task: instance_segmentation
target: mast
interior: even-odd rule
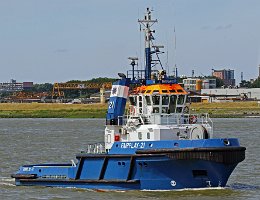
[[[152,21],[151,11],[148,7],[147,9],[143,20],[138,19],[138,22],[144,26],[145,38],[145,75],[145,80],[150,80],[151,78],[151,72],[152,56],[151,54],[152,40],[154,40],[154,38],[152,34],[153,33],[156,31],[152,30],[151,31],[151,26],[152,27],[154,23],[158,22],[157,19],[153,20]]]

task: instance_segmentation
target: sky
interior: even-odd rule
[[[212,69],[235,69],[236,83],[241,81],[240,75],[242,71],[245,79],[257,78],[260,61],[260,0],[254,0],[128,0],[4,0],[0,0],[0,82],[7,82],[15,78],[18,82],[29,81],[36,83],[44,83],[65,82],[71,80],[86,80],[99,77],[107,77],[116,78],[119,71],[125,73],[130,68],[128,56],[139,56],[139,68],[143,67],[143,34],[139,29],[138,18],[142,20],[147,6],[153,9],[153,17],[159,20],[153,27],[156,31],[154,35],[156,44],[165,46],[165,54],[161,56],[162,64],[172,73],[174,64],[178,67],[179,75],[191,76],[192,70],[198,76],[211,74]]]

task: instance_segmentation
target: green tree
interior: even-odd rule
[[[250,81],[242,80],[240,84],[240,88],[241,87],[251,88],[252,87],[252,83]]]
[[[252,88],[260,88],[260,78],[258,77],[252,84]]]
[[[53,84],[49,83],[46,83],[42,84],[34,84],[32,90],[34,92],[51,92],[53,87]]]
[[[221,79],[217,77],[213,77],[216,78],[216,87],[218,88],[224,85],[224,81]]]

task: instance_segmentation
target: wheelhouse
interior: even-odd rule
[[[181,113],[185,112],[186,103],[187,97],[187,93],[180,85],[176,84],[167,84],[163,85],[156,85],[142,86],[138,88],[130,94],[129,98],[130,104],[130,115],[145,115],[160,114],[160,115],[164,114],[168,114]]]

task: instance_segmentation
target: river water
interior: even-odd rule
[[[20,165],[27,164],[33,164],[51,162],[69,162],[73,159],[75,154],[85,149],[87,143],[103,142],[104,127],[105,119],[0,119],[0,199],[100,199],[148,199],[190,199],[194,200],[219,199],[230,199],[234,200],[241,199],[260,199],[260,125],[260,119],[213,119],[214,125],[214,137],[239,137],[241,145],[247,147],[246,158],[242,163],[240,163],[231,176],[225,189],[190,190],[162,192],[140,191],[114,192],[99,192],[90,190],[67,188],[24,187],[18,187],[14,185],[14,179],[10,178],[10,174],[14,173]]]

